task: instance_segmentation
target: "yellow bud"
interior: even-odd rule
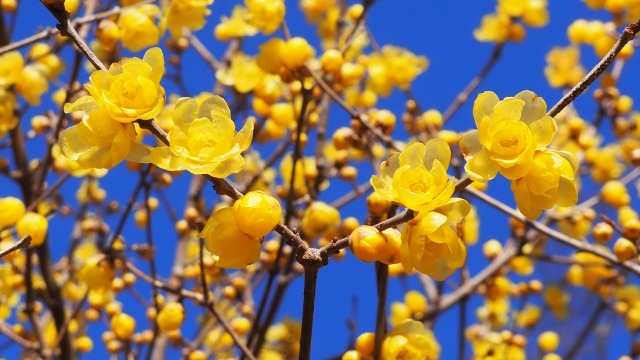
[[[388,265],[396,264],[400,263],[401,259],[400,249],[402,241],[401,240],[401,233],[396,229],[392,228],[388,228],[380,232],[385,240],[386,244],[384,252],[380,258],[379,261]]]
[[[93,348],[93,343],[92,339],[88,336],[79,336],[75,341],[75,347],[77,351],[81,353],[85,353],[90,352]]]
[[[364,11],[364,6],[361,4],[352,4],[347,10],[347,15],[349,19],[353,21],[357,21],[362,15]]]
[[[495,239],[491,239],[484,243],[482,248],[484,256],[488,259],[491,260],[498,256],[502,251],[502,247],[501,243],[497,240]]]
[[[551,352],[555,351],[558,347],[560,339],[558,334],[554,331],[545,331],[539,335],[537,339],[538,347],[543,351],[547,352]]]
[[[368,196],[366,201],[368,210],[371,214],[375,216],[381,217],[385,217],[390,208],[392,204],[389,200],[383,198],[375,192],[373,192]]]
[[[293,37],[284,43],[279,49],[281,59],[286,66],[291,69],[295,69],[304,65],[304,63],[313,57],[314,51],[305,38],[301,37]]]
[[[603,222],[598,222],[593,228],[592,233],[594,238],[596,242],[601,243],[605,243],[612,239],[613,234],[613,230],[612,226],[607,223]]]
[[[309,237],[314,238],[326,231],[334,229],[338,227],[340,223],[340,214],[337,209],[321,201],[316,201],[312,203],[305,209],[301,223],[301,229]]]
[[[339,72],[344,61],[343,55],[339,50],[335,49],[329,49],[323,53],[320,59],[321,66],[323,71],[327,73],[335,73]]]
[[[16,231],[19,237],[23,237],[29,234],[32,238],[30,246],[32,248],[41,245],[45,240],[48,228],[48,221],[43,215],[32,212],[28,212],[21,217],[16,224]]]
[[[98,254],[91,257],[86,260],[83,266],[80,270],[79,275],[80,280],[84,282],[89,288],[93,289],[110,287],[113,279],[115,276],[115,270],[112,263],[102,254]]]
[[[630,202],[630,197],[628,193],[625,185],[619,181],[615,180],[611,180],[606,182],[603,186],[601,190],[601,196],[603,201],[608,204],[614,207],[618,208],[622,206],[628,205]]]
[[[361,225],[354,230],[349,237],[349,247],[356,257],[362,261],[369,262],[378,261],[384,253],[386,248],[386,242],[384,238],[375,227],[366,225]]]
[[[244,317],[238,317],[231,320],[231,326],[234,331],[240,336],[242,336],[246,334],[250,331],[251,327],[251,323],[250,320]]]
[[[372,356],[374,351],[375,338],[375,334],[371,332],[367,332],[362,334],[356,339],[355,350],[364,356]]]
[[[345,352],[341,358],[341,360],[361,360],[363,359],[361,355],[358,351],[354,350],[349,350]]]
[[[405,303],[409,309],[412,314],[419,317],[427,311],[427,301],[426,297],[417,291],[411,290],[406,293],[404,299]]]
[[[177,330],[179,329],[183,322],[185,317],[185,311],[183,305],[177,302],[173,302],[167,304],[161,309],[156,318],[159,329],[166,332]]]
[[[11,226],[17,222],[23,215],[25,211],[25,207],[23,202],[19,199],[15,197],[10,196],[8,197],[0,198],[0,228]]]
[[[234,214],[237,223],[240,230],[249,235],[256,237],[261,237],[266,235],[274,229],[281,219],[282,215],[282,210],[279,201],[275,198],[261,191],[250,191],[234,203]]]
[[[205,352],[201,350],[195,350],[190,353],[187,358],[189,360],[206,360],[207,358],[207,356]]]
[[[638,251],[636,246],[633,242],[626,238],[622,237],[619,237],[614,244],[613,250],[618,260],[623,261],[627,261],[633,259],[638,255]]]
[[[125,313],[121,313],[114,316],[111,320],[111,329],[118,339],[125,340],[129,340],[135,331],[136,323],[135,319]]]

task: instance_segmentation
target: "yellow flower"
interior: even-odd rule
[[[318,22],[333,8],[337,8],[337,0],[301,0],[299,5],[301,9],[305,14],[307,21]]]
[[[174,0],[167,2],[167,7],[163,11],[164,15],[162,24],[167,26],[171,34],[174,38],[178,38],[182,37],[182,29],[186,28],[190,30],[198,30],[205,26],[206,21],[206,17],[210,14],[210,10],[206,7],[213,3],[213,0]]]
[[[31,105],[40,105],[40,97],[49,90],[49,85],[46,76],[46,69],[43,65],[37,64],[31,64],[22,68],[22,73],[19,81],[15,84],[17,92]]]
[[[69,112],[66,107],[89,102],[88,97],[92,97],[99,107],[110,117],[120,122],[126,123],[135,121],[139,119],[145,120],[153,118],[161,112],[165,103],[165,89],[159,84],[164,72],[164,60],[161,48],[152,48],[147,51],[142,59],[136,58],[126,58],[110,66],[109,71],[99,70],[94,72],[90,77],[91,84],[85,85],[91,96],[83,96],[72,105],[65,105],[65,111]]]
[[[118,339],[127,340],[131,338],[135,330],[136,324],[136,320],[132,317],[124,313],[119,313],[111,318],[111,329]]]
[[[11,51],[4,54],[0,55],[0,87],[5,88],[5,89],[19,81],[21,77],[21,71],[24,66],[24,60],[21,54],[17,51]]]
[[[29,234],[32,238],[30,246],[32,248],[43,244],[46,238],[48,230],[48,222],[45,216],[38,213],[31,212],[27,212],[16,222],[16,231],[19,237],[21,238]]]
[[[72,176],[79,177],[83,177],[87,176],[95,178],[99,178],[105,176],[108,170],[103,168],[85,168],[81,166],[78,162],[70,159],[63,155],[60,149],[59,144],[54,144],[52,148],[51,152],[53,159],[53,166],[56,172],[69,172]]]
[[[321,201],[313,201],[305,210],[301,222],[301,228],[304,234],[310,238],[314,238],[327,231],[335,229],[340,225],[340,214],[337,209]]]
[[[255,58],[248,56],[241,52],[237,52],[232,56],[230,66],[228,67],[221,67],[216,73],[216,77],[223,85],[232,86],[240,93],[247,93],[253,90],[262,80],[265,74],[256,62]]]
[[[452,274],[463,265],[466,259],[467,251],[464,243],[457,235],[455,230],[449,223],[458,221],[468,213],[470,206],[464,199],[451,199],[457,200],[456,211],[442,211],[446,214],[434,211],[423,212],[405,224],[401,234],[402,242],[400,250],[402,265],[409,274],[414,268],[420,272],[428,275],[437,280],[443,280]]]
[[[216,39],[223,41],[227,41],[236,38],[255,35],[258,31],[256,28],[247,22],[248,11],[245,7],[238,5],[233,8],[232,13],[230,18],[222,16],[220,23],[215,27],[214,32]]]
[[[237,224],[233,208],[223,208],[214,212],[208,220],[200,234],[205,240],[205,248],[217,258],[216,266],[224,268],[234,268],[239,269],[253,263],[259,259],[261,247],[259,238],[248,235],[241,231]]]
[[[261,237],[265,236],[273,230],[280,221],[282,216],[282,211],[281,206],[277,199],[261,191],[250,191],[241,198],[236,201],[234,205],[234,212],[238,226],[242,231],[249,235],[257,237]]]
[[[465,134],[460,141],[460,147],[467,161],[465,168],[468,176],[474,181],[485,182],[495,177],[498,172],[510,180],[514,180],[525,175],[532,165],[535,151],[547,147],[557,131],[557,125],[554,119],[546,115],[546,102],[531,91],[523,91],[515,96],[499,100],[496,94],[492,92],[485,92],[480,94],[475,101],[473,111],[475,122],[478,130],[473,130]]]
[[[495,14],[487,14],[482,18],[480,27],[473,31],[473,35],[476,40],[483,42],[487,42],[502,43],[508,40],[509,36],[509,30],[513,24],[513,22],[509,16],[501,13]]]
[[[531,168],[522,178],[512,181],[511,186],[518,208],[527,218],[532,219],[539,217],[544,209],[549,209],[556,205],[567,207],[574,205],[578,200],[576,185],[574,181],[574,175],[577,170],[577,162],[571,153],[550,150],[536,151]]]
[[[167,332],[180,329],[185,317],[185,310],[182,304],[178,302],[172,302],[165,305],[160,311],[157,316],[156,321],[160,330]]]
[[[497,11],[500,13],[505,14],[511,17],[520,17],[526,25],[537,27],[545,26],[549,21],[549,16],[547,8],[547,0],[498,0]]]
[[[160,38],[160,32],[153,19],[160,14],[160,9],[155,5],[147,4],[132,8],[129,8],[122,12],[118,20],[118,25],[120,29],[120,39],[124,47],[131,51],[136,52],[150,46],[156,45]]]
[[[82,168],[112,168],[126,158],[136,137],[135,129],[133,123],[122,123],[114,120],[106,112],[99,108],[97,103],[89,96],[85,96],[74,103],[65,105],[65,112],[82,111],[87,111],[81,122],[66,129],[61,132],[58,143],[63,155],[76,162]]]
[[[366,66],[369,74],[367,85],[368,88],[383,96],[388,96],[393,88],[397,87],[403,90],[407,90],[416,77],[426,70],[429,64],[428,58],[421,56],[417,56],[404,48],[387,45],[382,48],[380,53],[375,53],[368,58]]]
[[[65,69],[65,64],[54,52],[53,54],[51,47],[45,43],[39,42],[40,43],[35,43],[29,51],[28,55],[35,63],[43,66],[42,69],[48,79],[53,79],[58,77]]]
[[[409,144],[402,152],[390,155],[387,160],[380,165],[380,177],[373,175],[370,181],[376,193],[384,199],[397,202],[408,208],[418,211],[430,211],[448,203],[455,189],[454,181],[449,179],[446,172],[450,161],[451,151],[447,143],[440,139],[432,139],[425,144],[417,142]]]
[[[550,86],[555,87],[571,87],[577,84],[582,78],[586,72],[580,63],[580,51],[578,47],[574,46],[569,46],[567,47],[554,47],[546,56],[547,65],[544,71]]]
[[[269,35],[276,31],[280,26],[284,18],[286,10],[285,5],[283,0],[245,0],[244,3],[248,10],[249,15],[248,19],[249,23],[259,29],[264,35]]]
[[[386,336],[383,342],[381,352],[381,359],[386,360],[418,359],[427,360],[434,360],[439,358],[441,349],[436,339],[431,331],[425,327],[421,322],[413,320],[406,320],[389,332]]]
[[[169,146],[162,145],[154,148],[144,144],[136,144],[128,159],[144,163],[152,163],[168,171],[187,170],[195,174],[208,174],[212,176],[221,178],[240,171],[244,165],[244,160],[241,153],[251,145],[253,126],[253,122],[246,122],[242,129],[236,133],[234,123],[230,116],[230,110],[225,100],[216,95],[209,95],[200,103],[191,98],[182,98],[176,103],[173,114],[174,126],[168,133]]]
[[[6,133],[16,127],[18,123],[18,118],[16,115],[18,107],[17,99],[14,94],[10,91],[5,90],[4,88],[0,87],[0,139],[5,136]],[[1,65],[1,59],[0,62]]]

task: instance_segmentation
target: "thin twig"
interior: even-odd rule
[[[628,25],[624,30],[614,45],[601,61],[576,85],[555,105],[548,111],[547,115],[554,117],[568,105],[571,103],[589,87],[609,66],[614,60],[618,54],[629,41],[633,40],[635,36],[640,30],[640,19],[638,22]]]
[[[23,248],[27,248],[30,244],[32,239],[30,235],[26,235],[20,239],[12,245],[11,246],[0,251],[0,258],[1,258],[13,252]]]

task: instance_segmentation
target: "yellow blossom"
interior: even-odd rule
[[[572,46],[566,47],[554,47],[546,56],[547,65],[544,71],[550,86],[555,87],[572,87],[578,83],[586,73],[585,69],[580,63],[580,51],[578,47]]]
[[[540,216],[543,210],[551,208],[556,205],[563,206],[571,206],[575,204],[578,198],[574,175],[577,170],[577,162],[571,153],[557,151],[546,150],[536,152],[531,168],[528,173],[521,178],[512,181],[511,187],[519,210],[529,219],[534,219]]]
[[[69,113],[72,106],[80,108],[83,104],[94,102],[110,117],[122,123],[128,123],[140,119],[145,120],[150,119],[159,114],[165,103],[165,89],[159,84],[164,72],[164,60],[161,48],[152,48],[147,51],[142,59],[136,58],[126,58],[117,63],[112,64],[108,71],[102,70],[95,71],[90,77],[90,84],[84,85],[90,94],[82,97],[72,104],[65,105],[65,111]]]
[[[402,152],[390,155],[386,161],[381,164],[380,169],[381,176],[372,176],[371,183],[376,193],[386,200],[397,202],[408,208],[418,211],[430,211],[450,202],[455,188],[453,180],[449,179],[446,172],[450,161],[451,153],[450,149],[446,142],[440,139],[432,139],[425,144],[417,142],[407,145]]]
[[[18,107],[17,100],[13,92],[3,89],[5,88],[0,87],[0,139],[5,136],[5,134],[17,126],[18,122],[18,118],[16,115]],[[1,65],[1,59],[0,62]]]
[[[248,22],[260,30],[264,35],[269,35],[276,31],[280,26],[284,18],[286,10],[285,9],[285,5],[283,0],[245,0],[244,2],[248,12]]]
[[[42,65],[41,72],[42,70],[48,79],[52,79],[56,78],[64,71],[65,65],[63,61],[54,53],[53,53],[51,48],[47,43],[39,42],[33,45],[29,51],[28,56],[37,64]]]
[[[0,87],[5,88],[5,89],[19,81],[21,77],[21,71],[24,66],[24,60],[21,54],[17,51],[11,51],[4,54],[0,55]]]
[[[253,263],[259,259],[261,247],[260,239],[246,234],[239,229],[233,208],[223,208],[215,211],[207,221],[199,237],[205,238],[205,248],[212,253],[217,260],[216,265],[223,268],[243,268],[248,265]]]
[[[546,102],[531,91],[523,91],[515,96],[499,100],[496,94],[492,92],[481,93],[474,102],[473,113],[478,130],[473,130],[465,134],[460,141],[460,147],[464,154],[467,161],[465,168],[468,176],[474,181],[485,182],[495,177],[498,172],[512,181],[525,175],[533,164],[533,157],[536,150],[540,150],[548,146],[557,131],[557,125],[554,119],[546,115]]]
[[[241,198],[236,201],[234,205],[234,212],[238,226],[242,231],[249,235],[257,237],[265,236],[274,229],[280,221],[282,216],[282,212],[280,204],[277,199],[261,191],[252,191],[247,193]]]
[[[210,14],[210,10],[206,7],[213,3],[213,0],[174,0],[167,2],[167,7],[163,11],[163,17],[162,21],[163,25],[168,27],[169,31],[174,38],[178,38],[182,37],[182,29],[185,28],[189,30],[198,30],[205,26],[206,21],[206,17]]]
[[[227,41],[236,38],[256,35],[255,34],[259,31],[255,27],[248,23],[247,19],[248,15],[248,10],[244,7],[240,5],[234,7],[230,18],[223,16],[220,23],[215,27],[214,32],[216,39],[223,41]]]
[[[406,320],[390,331],[386,336],[383,342],[381,352],[381,359],[386,360],[418,359],[427,360],[434,360],[439,358],[441,349],[431,330],[427,329],[421,322],[412,320]]]
[[[520,17],[526,25],[537,27],[545,26],[549,21],[549,16],[547,8],[547,0],[498,0],[497,11],[500,13],[505,14],[511,17]]]
[[[124,47],[134,52],[139,51],[147,47],[152,46],[157,44],[160,38],[160,32],[157,26],[154,22],[154,18],[160,14],[160,10],[156,5],[146,4],[136,7],[128,8],[123,11],[119,18],[118,23],[120,30],[120,39]]]
[[[502,43],[508,40],[509,36],[509,30],[513,23],[511,19],[508,15],[500,13],[495,14],[487,14],[482,18],[480,27],[474,30],[473,34],[477,41],[486,42]]]
[[[250,147],[253,130],[253,122],[247,122],[240,131],[236,133],[234,123],[230,115],[230,110],[225,100],[216,95],[210,95],[200,102],[190,98],[182,98],[177,101],[173,113],[174,126],[168,133],[169,146],[162,145],[154,148],[144,144],[136,144],[128,159],[143,163],[152,163],[168,171],[187,170],[195,174],[208,174],[212,176],[222,178],[240,171],[244,165],[244,159],[240,153]]]
[[[172,302],[165,305],[160,311],[157,315],[156,320],[158,326],[161,330],[166,332],[175,330],[180,329],[185,317],[185,310],[182,304],[178,302]]]
[[[122,123],[114,120],[94,102],[92,98],[87,96],[82,102],[79,100],[72,104],[65,105],[65,111],[69,112],[80,111],[87,111],[81,122],[66,129],[61,132],[58,143],[63,155],[76,162],[82,168],[112,168],[126,158],[136,137],[135,129],[133,123]]]
[[[286,43],[281,38],[274,37],[259,46],[259,53],[256,57],[256,63],[262,70],[270,74],[279,74],[285,65],[281,57],[281,48]]]
[[[366,65],[369,76],[366,86],[375,92],[383,96],[388,96],[393,88],[396,87],[403,90],[407,90],[416,77],[426,70],[429,64],[427,58],[423,56],[418,56],[410,51],[400,47],[387,45],[382,47],[380,53],[375,53],[367,59]]]
[[[0,228],[11,226],[17,222],[21,218],[25,212],[25,206],[21,199],[11,196],[0,198]]]
[[[308,21],[319,22],[331,9],[335,8],[337,4],[337,0],[301,0],[299,5],[301,9],[304,13]]]
[[[326,231],[336,229],[340,224],[340,214],[338,210],[322,201],[313,201],[305,210],[301,222],[301,228],[305,235],[311,238],[314,238]]]
[[[32,238],[30,246],[32,248],[43,244],[46,238],[48,229],[48,222],[45,216],[38,213],[31,212],[27,212],[16,222],[16,231],[19,237],[23,237],[29,234]]]
[[[221,67],[216,73],[216,79],[223,84],[229,86],[233,86],[239,93],[248,93],[257,87],[261,82],[265,74],[256,62],[255,58],[248,56],[241,52],[236,52],[231,58],[231,62],[229,67]]]
[[[18,82],[15,84],[16,90],[29,104],[35,106],[40,105],[40,97],[49,90],[49,85],[45,74],[47,73],[46,68],[40,64],[31,64],[22,68],[22,73]]]
[[[422,212],[415,218],[406,223],[402,230],[402,242],[400,250],[402,264],[407,272],[411,272],[414,268],[420,272],[428,275],[437,280],[443,280],[452,274],[463,265],[466,259],[467,252],[465,244],[457,235],[455,230],[450,223],[458,221],[468,213],[469,205],[465,200],[457,199],[456,210],[443,211],[445,214],[436,211]]]

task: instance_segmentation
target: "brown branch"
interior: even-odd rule
[[[4,249],[0,251],[0,258],[1,258],[11,253],[20,249],[29,247],[30,244],[32,239],[30,235],[27,235],[22,238],[9,247]]]
[[[640,19],[638,22],[628,25],[624,30],[614,45],[601,61],[576,85],[559,101],[547,113],[548,116],[554,117],[568,105],[571,103],[589,87],[611,64],[622,49],[629,41],[633,40],[635,36],[640,30]]]
[[[314,316],[314,306],[316,294],[316,289],[319,267],[313,264],[305,267],[304,289],[303,302],[303,308],[301,330],[300,345],[299,360],[309,360],[311,356],[312,332]]]
[[[445,111],[442,116],[443,120],[443,124],[446,124],[451,118],[468,100],[471,95],[483,81],[501,57],[504,47],[504,43],[500,43],[495,45],[490,58],[477,75],[476,75],[462,92],[458,94],[454,100]]]
[[[373,359],[381,359],[381,354],[382,344],[387,331],[386,310],[386,305],[388,286],[388,265],[376,261],[375,266],[377,288],[377,302],[376,325]]]

